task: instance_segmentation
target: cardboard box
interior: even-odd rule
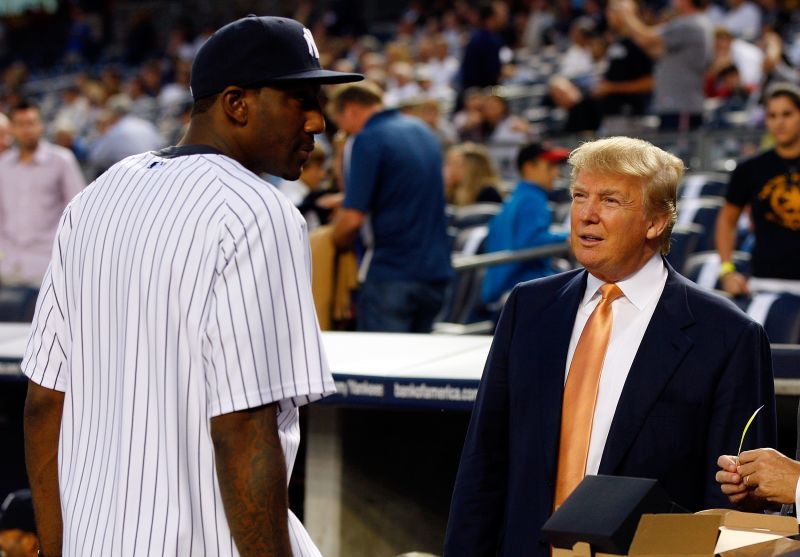
[[[798,523],[795,517],[740,512],[724,509],[711,509],[696,514],[706,516],[716,515],[722,517],[720,532],[714,552],[718,554],[747,546],[778,539],[798,534]]]
[[[641,518],[628,553],[628,557],[712,557],[719,555],[726,557],[769,557],[781,555],[800,555],[800,542],[786,538],[798,534],[798,523],[794,517],[759,514],[720,509],[714,509],[694,514],[645,514]],[[571,550],[555,549],[553,553],[554,557],[593,557],[589,543],[579,542]],[[616,554],[594,553],[594,557],[611,557]]]

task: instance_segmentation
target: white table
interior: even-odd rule
[[[323,332],[323,341],[330,366],[340,392],[334,399],[338,402],[412,405],[417,402],[425,406],[439,403],[460,403],[468,409],[474,399],[491,341],[491,336],[477,336],[338,332]],[[0,375],[21,377],[19,364],[26,348],[30,326],[26,323],[0,323]]]

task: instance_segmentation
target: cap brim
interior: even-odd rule
[[[321,70],[311,70],[270,79],[269,81],[276,82],[310,82],[322,84],[337,84],[361,81],[365,79],[362,74],[341,72],[319,69]]]
[[[561,148],[556,148],[548,150],[542,153],[539,158],[543,159],[549,162],[562,162],[568,159],[570,154],[570,150]]]

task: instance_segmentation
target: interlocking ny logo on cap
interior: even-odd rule
[[[313,36],[310,30],[304,27],[303,34],[305,39],[308,45],[309,50],[309,54],[318,60],[320,57],[319,52],[314,40]]]

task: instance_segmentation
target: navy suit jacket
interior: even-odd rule
[[[766,405],[747,433],[746,448],[776,446],[775,398],[769,342],[762,328],[727,300],[697,287],[668,266],[668,280],[630,369],[615,412],[598,473],[658,479],[675,502],[690,510],[730,506],[715,480],[716,460],[720,454],[736,454],[744,423],[761,404]],[[541,527],[552,512],[567,352],[576,314],[585,290],[587,273],[581,269],[517,285],[505,306],[496,331],[469,426],[453,494],[444,551],[446,557],[501,556],[548,557],[550,548],[541,540]]]

